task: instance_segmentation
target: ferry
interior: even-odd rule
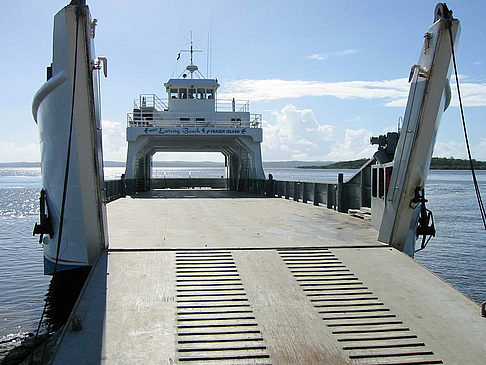
[[[126,136],[128,145],[126,172],[120,179],[104,182],[98,81],[107,68],[106,58],[94,56],[95,24],[84,1],[74,1],[55,16],[53,62],[48,68],[47,80],[34,97],[32,111],[40,133],[43,188],[40,221],[34,228],[44,246],[45,274],[56,275],[88,267],[92,268],[69,318],[58,338],[49,364],[187,363],[205,364],[483,364],[486,352],[486,310],[415,262],[412,256],[436,233],[425,199],[425,182],[442,113],[449,107],[453,50],[458,40],[461,25],[444,3],[436,5],[433,24],[427,29],[418,62],[410,71],[410,92],[400,131],[371,139],[379,147],[369,161],[346,182],[340,174],[337,183],[315,183],[266,179],[262,165],[263,126],[260,114],[251,114],[247,101],[217,99],[218,80],[204,78],[194,63],[191,44],[190,62],[180,77],[164,83],[166,98],[151,94],[140,94],[128,111]],[[220,152],[225,156],[226,176],[218,179],[154,179],[152,156],[161,151]]]

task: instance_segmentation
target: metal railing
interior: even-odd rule
[[[276,197],[281,197],[287,199],[291,198],[295,201],[300,201],[304,203],[312,202],[314,206],[324,205],[331,209],[342,211],[338,204],[338,195],[339,193],[338,184],[334,183],[318,183],[294,181],[286,181],[274,180],[274,193]]]
[[[320,183],[292,181],[250,179],[242,179],[236,184],[229,179],[225,178],[156,178],[150,180],[149,187],[152,189],[167,189],[198,188],[227,189],[264,194],[268,197],[278,197],[306,203],[312,202],[315,206],[324,205],[328,208],[340,211],[346,211],[343,203],[344,199],[342,197],[344,191],[343,184],[337,183]],[[143,191],[137,188],[136,180],[128,180],[109,180],[105,181],[105,202],[110,202],[127,195],[131,195]]]
[[[144,108],[151,109],[154,111],[163,111],[168,109],[166,98],[165,100],[161,99],[154,94],[140,94],[139,99],[134,99],[133,110],[138,109],[140,110]]]
[[[138,99],[133,100],[133,109],[148,108],[154,108],[155,111],[163,111],[168,109],[168,98],[160,98],[154,94],[140,94]],[[215,105],[215,111],[240,112],[250,112],[249,104],[248,100],[218,99],[216,98]],[[207,99],[189,99],[192,100],[209,100]]]
[[[222,99],[216,99],[216,111],[237,112],[249,112],[250,110],[249,106],[249,102],[248,100],[244,100]]]
[[[157,113],[139,112],[141,113],[127,113],[127,127],[215,127],[234,128],[238,127],[257,128],[262,128],[262,114],[251,114],[250,121],[230,121],[226,120],[222,121],[206,120],[203,121],[193,120],[188,121],[159,119]]]

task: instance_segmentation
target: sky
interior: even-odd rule
[[[95,42],[97,55],[108,57],[108,78],[101,80],[104,160],[124,161],[126,157],[125,125],[133,100],[141,93],[165,95],[163,83],[179,74],[190,61],[185,53],[177,62],[178,51],[188,48],[191,30],[196,48],[205,51],[194,56],[203,74],[207,74],[208,36],[211,32],[211,76],[219,80],[218,98],[249,100],[251,113],[262,113],[264,139],[262,151],[264,161],[293,160],[348,160],[372,156],[375,148],[368,143],[371,136],[396,130],[399,118],[404,114],[409,85],[407,80],[411,67],[417,62],[423,43],[423,36],[432,22],[436,2],[427,0],[397,1],[282,1],[206,0],[202,1],[120,0],[88,1],[92,16],[98,19]],[[46,68],[51,61],[53,16],[69,1],[0,0],[0,50],[1,87],[0,92],[0,162],[39,161],[38,131],[31,114],[32,97],[45,80]],[[486,23],[481,12],[482,1],[448,1],[449,7],[461,22],[462,30],[457,51],[457,61],[473,158],[486,161]],[[466,152],[457,99],[453,88],[453,103],[443,116],[433,156],[465,158]],[[167,155],[156,154],[157,159],[221,160],[221,155]]]

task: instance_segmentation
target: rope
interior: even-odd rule
[[[75,48],[74,60],[73,77],[72,97],[71,106],[70,126],[69,131],[65,169],[61,209],[59,221],[59,228],[55,263],[53,272],[53,276],[56,275],[59,258],[63,227],[64,215],[66,202],[69,172],[72,137],[74,116],[75,96],[76,83],[77,65],[78,46],[79,26],[79,9],[77,6],[75,11],[76,15],[76,25]],[[41,325],[43,322],[47,307],[47,302],[46,300],[43,309],[39,323],[35,333],[34,342],[34,346],[37,341]],[[47,340],[46,340],[42,355],[41,364],[43,364],[47,345]],[[30,359],[29,364],[33,364],[34,358],[34,351],[33,351]],[[49,337],[50,325],[49,323],[47,331],[47,335]]]
[[[467,150],[471,173],[472,173],[473,182],[478,203],[481,215],[482,221],[486,231],[486,211],[482,199],[478,182],[477,181],[476,175],[471,154],[470,146],[467,132],[465,119],[463,107],[462,98],[460,90],[456,61],[454,47],[453,37],[451,27],[452,23],[449,21],[448,27],[450,38],[451,47],[452,53],[452,57],[454,69],[459,102],[463,128]]]

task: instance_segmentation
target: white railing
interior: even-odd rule
[[[222,99],[217,99],[216,102],[216,111],[237,112],[249,112],[250,108],[249,107],[249,101],[247,100]]]
[[[250,114],[250,121],[251,127],[260,128],[262,127],[262,114]]]
[[[168,109],[166,100],[160,99],[154,94],[140,94],[139,99],[134,99],[133,109],[144,110],[148,110],[163,111]]]
[[[249,121],[200,121],[165,120],[157,119],[134,119],[132,115],[134,113],[129,113],[128,116],[127,127],[213,127],[236,128],[262,128],[262,121],[261,114],[252,114],[253,118]]]
[[[168,99],[163,99],[154,94],[140,94],[139,98],[133,100],[133,109],[148,109],[152,108],[156,111],[164,111],[168,109]],[[249,112],[249,100],[217,99],[215,105],[215,111],[238,112]],[[191,99],[197,102],[198,99]]]
[[[226,120],[222,121],[206,120],[170,120],[164,119],[165,113],[168,109],[167,99],[161,99],[154,94],[141,94],[138,99],[135,99],[133,105],[133,112],[127,114],[127,127],[147,127],[145,126],[165,127],[240,127],[261,128],[262,118],[262,114],[250,114],[249,120]],[[221,100],[216,100],[216,111],[221,112],[240,112],[249,113],[249,101],[243,101],[231,99],[223,99]],[[233,119],[241,119],[236,117]]]

